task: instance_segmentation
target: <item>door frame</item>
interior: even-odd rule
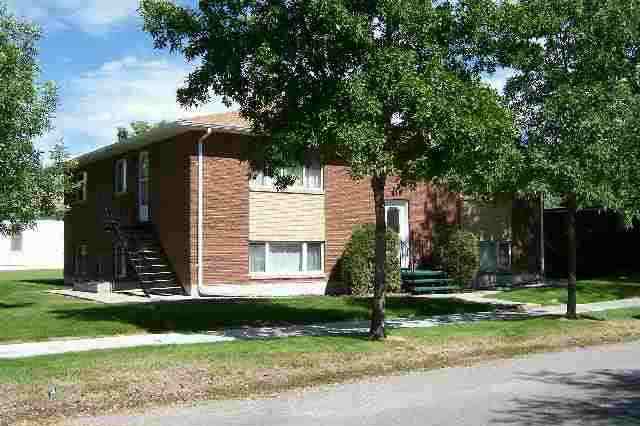
[[[140,151],[138,158],[138,193],[137,214],[139,222],[145,223],[150,221],[151,216],[150,213],[150,179],[151,179],[149,155],[149,151]],[[147,197],[146,204],[143,204],[143,185],[146,185],[146,195]],[[143,176],[143,161],[147,161],[147,176]]]
[[[408,255],[408,245],[410,238],[409,206],[409,200],[385,200],[385,224],[386,222],[389,208],[399,208],[399,238],[401,243],[405,243],[405,249]],[[401,267],[405,268],[409,267],[409,255],[402,256],[403,244],[400,244],[398,256],[399,255],[401,262]]]

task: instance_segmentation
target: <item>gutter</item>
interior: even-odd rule
[[[203,226],[204,200],[203,196],[204,192],[204,141],[213,134],[213,130],[210,126],[206,132],[198,141],[197,147],[198,167],[197,166],[198,173],[197,198],[198,196],[197,235],[197,284],[195,288],[191,285],[191,296],[198,297],[200,296],[201,292],[200,290],[203,284],[203,247],[204,243]]]

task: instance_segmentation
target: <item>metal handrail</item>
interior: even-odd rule
[[[431,254],[431,241],[424,239],[410,239],[406,241],[400,241],[400,261],[401,265],[407,265],[410,270],[412,271],[421,266]]]

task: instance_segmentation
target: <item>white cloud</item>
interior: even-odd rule
[[[116,26],[127,22],[135,17],[138,6],[138,0],[8,0],[9,10],[20,16],[27,18],[41,25],[48,30],[61,30],[78,29],[87,33],[100,34],[105,32]]]
[[[56,130],[40,139],[37,145],[44,150],[53,144],[62,136],[72,152],[77,153],[97,148],[114,142],[117,126],[127,127],[132,121],[139,120],[154,122],[162,120],[172,121],[178,118],[227,110],[221,102],[214,102],[196,110],[185,110],[176,102],[176,89],[183,84],[190,69],[188,65],[163,59],[147,60],[130,56],[105,63],[97,69],[86,73],[61,85],[60,92],[60,105],[55,122]]]

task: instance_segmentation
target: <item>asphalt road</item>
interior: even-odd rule
[[[546,354],[511,360],[487,363],[469,368],[454,368],[378,379],[287,394],[272,399],[207,403],[194,407],[156,410],[139,416],[114,416],[81,420],[76,424],[89,425],[201,426],[224,425],[314,426],[397,425],[408,426],[463,425],[520,425],[524,426],[553,425],[640,425],[640,342],[592,349]]]

